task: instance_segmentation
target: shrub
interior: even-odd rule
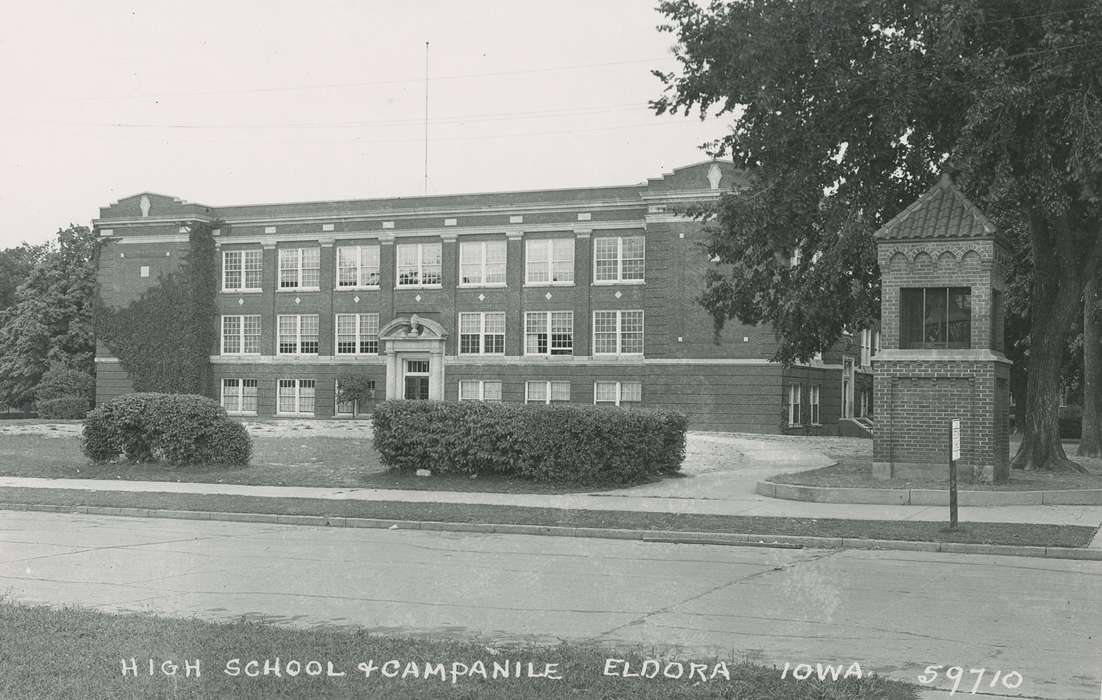
[[[377,406],[374,415],[375,446],[383,463],[392,468],[407,471],[425,467],[441,473],[514,475],[538,481],[593,485],[631,483],[678,471],[684,456],[686,420],[680,413],[627,410],[615,408],[571,406],[533,406],[470,402],[388,401]]]
[[[36,412],[39,418],[48,419],[81,419],[85,417],[91,408],[90,403],[87,399],[81,396],[65,396],[61,397],[36,401]]]
[[[163,461],[180,465],[214,462],[226,458],[228,464],[245,464],[252,449],[243,428],[228,419],[224,410],[217,402],[202,396],[181,394],[135,393],[122,396],[92,411],[85,420],[83,435],[83,448],[86,455],[95,462],[107,462],[121,455],[131,462]]]
[[[39,407],[43,401],[60,398],[77,397],[83,398],[89,403],[93,400],[95,388],[95,378],[90,374],[78,370],[61,367],[54,367],[44,373],[41,380],[34,390],[36,402]]]

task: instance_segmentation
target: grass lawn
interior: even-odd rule
[[[285,437],[253,436],[253,459],[248,467],[177,468],[159,464],[123,464],[93,465],[81,452],[77,437],[45,437],[18,434],[0,436],[0,475],[51,478],[76,478],[218,483],[287,486],[315,486],[520,493],[564,493],[600,490],[589,487],[544,484],[492,475],[481,475],[475,479],[460,475],[435,475],[427,478],[405,473],[391,472],[381,464],[370,440],[338,437],[292,436]]]
[[[946,462],[944,479],[902,479],[876,480],[871,475],[871,441],[849,444],[839,442],[820,447],[829,456],[838,460],[837,464],[824,468],[772,476],[769,480],[778,483],[834,487],[948,489],[948,463]],[[1076,442],[1064,442],[1064,449],[1071,458],[1087,468],[1089,473],[1048,473],[1031,471],[1011,470],[1009,484],[997,485],[958,481],[958,488],[962,490],[1031,490],[1102,489],[1102,459],[1075,457]],[[1018,445],[1011,443],[1010,455],[1015,453]]]
[[[1093,527],[1010,523],[962,523],[957,531],[943,532],[944,522],[823,519],[563,509],[492,505],[311,499],[192,494],[142,493],[50,489],[0,488],[0,503],[48,504],[68,507],[82,505],[177,510],[373,518],[468,523],[513,524],[690,532],[725,532],[770,535],[793,535],[1044,546],[1081,547],[1088,545],[1097,530]]]
[[[915,686],[874,676],[836,681],[782,679],[778,669],[714,658],[679,658],[687,674],[691,662],[705,664],[708,677],[722,660],[731,679],[718,675],[708,681],[658,678],[649,680],[603,675],[606,658],[626,659],[637,670],[646,656],[638,652],[569,644],[548,648],[524,647],[490,647],[483,643],[392,638],[341,630],[280,628],[247,621],[220,623],[27,606],[0,602],[0,657],[4,665],[0,678],[0,697],[9,698],[350,698],[506,698],[520,700],[566,698],[633,698],[641,700],[676,698],[744,698],[913,700],[917,695]],[[562,678],[472,678],[458,667],[455,685],[450,681],[453,662],[471,668],[480,660],[490,676],[495,661],[501,666],[508,660],[543,671],[546,664],[556,664],[551,673]],[[375,670],[369,679],[358,666],[372,660],[378,665],[394,658],[404,671],[411,660],[423,671],[426,663],[443,664],[448,678],[386,678]],[[287,662],[294,660],[304,666],[308,661],[331,662],[335,676],[286,675]],[[279,657],[282,676],[245,677],[245,664],[252,659],[273,661]],[[139,675],[122,677],[122,660],[136,658]],[[172,660],[180,667],[175,678],[160,674],[163,660]],[[199,677],[183,677],[183,661],[199,662]],[[228,661],[238,658],[241,671],[236,677],[224,673]],[[155,659],[155,675],[149,676],[149,658]]]

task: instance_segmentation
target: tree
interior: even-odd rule
[[[1083,331],[1082,335],[1083,383],[1083,395],[1080,442],[1077,449],[1077,456],[1096,457],[1102,455],[1102,425],[1099,420],[1098,404],[1102,377],[1102,354],[1099,344],[1102,340],[1102,320],[1099,316],[1098,280],[1095,278],[1088,281],[1083,294]]]
[[[16,288],[26,280],[43,250],[43,245],[33,246],[23,242],[18,246],[0,251],[0,312],[14,304]]]
[[[94,340],[92,318],[96,270],[96,237],[87,227],[70,225],[48,244],[23,284],[17,288],[13,305],[0,313],[0,404],[19,407],[29,406],[34,397],[34,390],[50,367],[65,367],[91,375],[94,371]]]
[[[669,22],[660,28],[676,34],[679,71],[658,73],[666,92],[652,103],[657,113],[733,114],[732,132],[710,147],[754,175],[750,188],[724,196],[717,207],[711,252],[731,267],[726,273],[711,273],[702,301],[717,320],[769,321],[780,332],[779,361],[799,359],[836,341],[843,330],[875,316],[880,289],[871,234],[926,189],[951,158],[965,192],[1005,231],[1021,232],[1030,261],[1028,372],[1022,446],[1012,462],[1019,468],[1073,469],[1059,442],[1058,413],[1061,362],[1086,280],[1093,277],[1102,261],[1100,196],[1102,185],[1102,3],[1097,0],[865,0],[760,0],[699,6],[695,0],[668,0],[658,6]],[[802,262],[790,270],[787,259],[797,248]]]
[[[342,403],[351,402],[353,406],[353,418],[358,417],[360,405],[369,405],[375,398],[375,384],[373,379],[365,375],[342,375],[338,380],[338,390],[337,401]]]

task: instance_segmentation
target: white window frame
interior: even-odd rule
[[[227,389],[226,382],[237,382],[237,386],[232,388],[235,389],[238,410],[233,411],[226,409],[228,415],[254,416],[257,415],[256,405],[258,404],[259,394],[259,383],[257,379],[253,378],[246,378],[228,377],[221,380],[220,404],[225,408],[226,404]],[[246,382],[251,382],[251,387],[256,390],[252,398],[254,405],[252,410],[244,410],[245,394],[244,390]]]
[[[465,288],[481,287],[500,288],[507,287],[507,259],[508,255],[507,242],[502,240],[464,241],[459,242],[459,272],[458,287]],[[478,265],[479,274],[476,281],[464,281],[464,265]],[[464,253],[475,249],[479,251],[479,263],[464,263]],[[490,246],[501,249],[501,261],[490,261]],[[500,281],[489,281],[491,269],[498,275],[497,265],[500,265]]]
[[[347,412],[342,412],[339,407],[343,404],[339,401],[340,387],[340,380],[336,379],[334,382],[334,416],[346,416],[350,417],[356,414],[352,409]],[[374,384],[374,380],[372,379],[372,383]],[[352,402],[347,402],[351,405]]]
[[[379,313],[337,313],[334,317],[334,354],[344,356],[373,356],[379,354]],[[353,317],[353,334],[355,338],[355,352],[341,351],[341,338],[340,327],[341,317]],[[375,342],[375,352],[361,352],[363,342]],[[371,322],[371,317],[374,317],[374,333],[364,333],[365,322],[370,328]]]
[[[788,426],[793,427],[802,425],[802,409],[801,405],[802,395],[802,383],[790,383],[788,395]]]
[[[262,332],[262,317],[258,314],[250,314],[238,315],[229,314],[221,316],[220,327],[220,355],[260,355],[260,340]],[[227,340],[232,338],[226,334],[226,323],[227,319],[236,319],[238,323],[238,332],[232,339],[237,350],[233,351],[227,350]],[[256,319],[256,334],[245,334],[247,319]],[[255,351],[246,352],[246,338],[255,337]]]
[[[442,242],[421,242],[419,243],[399,243],[395,245],[395,284],[397,289],[429,289],[442,288],[443,276]],[[401,250],[415,248],[417,252],[416,265],[417,282],[411,283],[402,283]],[[426,247],[433,247],[437,250],[440,263],[436,268],[436,274],[439,281],[431,283],[423,283],[426,274],[425,253]]]
[[[645,254],[645,237],[641,235],[634,236],[597,236],[591,239],[593,243],[593,285],[631,284],[644,284],[646,259]],[[624,278],[624,243],[625,239],[639,239],[642,243],[643,257],[641,258],[643,266],[643,276],[638,278]],[[597,241],[613,240],[617,241],[615,257],[616,276],[610,279],[598,279]]]
[[[574,355],[574,319],[572,310],[559,310],[557,311],[538,311],[525,313],[524,354],[530,356],[544,356],[549,357],[570,356]],[[556,314],[569,314],[570,326],[570,347],[554,347],[554,327],[552,321]],[[529,351],[529,336],[536,336],[543,335],[547,337],[546,352]],[[540,328],[536,331],[532,331],[531,321],[540,320]]]
[[[633,385],[638,386],[638,393],[639,397],[638,401],[626,401],[629,403],[642,405],[642,381],[616,381],[594,380],[593,389],[594,405],[610,405],[620,406],[625,403],[624,394],[624,389],[625,385]],[[615,401],[610,401],[598,400],[598,389],[599,385],[615,385]]]
[[[499,380],[459,380],[457,387],[457,396],[459,401],[483,401],[498,402],[502,401],[502,382]],[[487,385],[496,385],[497,392],[497,398],[486,398],[486,391]],[[464,385],[477,385],[477,396],[472,396],[464,394]]]
[[[310,379],[288,379],[277,379],[276,384],[276,415],[281,416],[312,416],[316,415],[317,402],[316,380]],[[292,412],[286,412],[281,410],[281,400],[283,396],[284,382],[293,382],[293,395],[295,410]],[[308,412],[302,410],[303,391],[307,382],[314,391],[312,399],[314,403],[314,410]]]
[[[279,314],[276,320],[276,355],[298,355],[317,356],[320,352],[320,318],[318,314]],[[318,326],[317,332],[312,334],[318,344],[318,350],[314,352],[303,352],[302,347],[306,336],[303,332],[303,320],[311,317],[315,319]],[[282,321],[285,317],[295,319],[294,329],[295,347],[294,352],[285,352],[282,348]]]
[[[820,399],[821,384],[809,384],[809,398],[808,402],[809,408],[809,416],[810,424],[814,426],[821,426]]]
[[[540,403],[544,404],[561,403],[569,403],[571,400],[571,382],[567,380],[551,380],[547,381],[525,381],[525,403]],[[533,386],[542,386],[544,395],[543,399],[532,399],[532,390]],[[566,398],[555,398],[555,390],[556,386],[561,389],[565,384],[566,392]]]
[[[525,239],[525,286],[573,286],[575,282],[574,268],[576,251],[575,241],[573,237],[557,237],[553,238]],[[556,257],[556,247],[569,248],[570,253],[569,260],[569,279],[556,280],[555,267],[556,261],[562,263],[566,262],[561,255]],[[536,261],[537,269],[547,279],[533,279],[532,247],[547,244],[547,261]]]
[[[320,291],[320,247],[314,246],[293,248],[279,248],[277,255],[277,291]],[[317,270],[318,284],[309,286],[304,284],[304,280],[306,268],[304,262],[306,255],[306,251],[316,251],[317,259],[317,266],[308,269]],[[283,278],[283,272],[295,271],[294,285],[284,285]],[[294,253],[294,266],[285,266],[284,262],[286,257],[284,253]]]
[[[507,332],[507,320],[505,312],[459,312],[457,319],[457,354],[469,356],[478,355],[495,355],[500,356],[505,354],[505,344]],[[463,336],[475,334],[464,332],[463,316],[478,316],[478,348],[477,352],[463,351]],[[501,316],[502,333],[487,333],[487,316]],[[486,348],[487,344],[486,340],[488,335],[501,335],[501,351],[487,352]]]
[[[335,256],[335,289],[340,290],[374,290],[380,288],[381,272],[381,246],[377,244],[366,244],[337,246]],[[353,284],[342,284],[340,274],[342,267],[342,255],[354,255],[354,265],[344,266],[355,270],[355,280]],[[374,258],[374,267],[364,261],[365,252],[372,251]],[[375,282],[371,283],[372,269]]]
[[[224,250],[222,258],[222,291],[237,293],[257,293],[262,292],[263,280],[263,249],[239,249],[237,250]],[[232,286],[227,283],[231,257],[239,258],[235,271],[238,277],[239,286]],[[254,259],[258,264],[254,271],[258,273],[255,286],[249,286],[248,279],[250,270],[249,266],[250,258]]]
[[[643,356],[645,348],[645,312],[640,309],[625,309],[623,310],[594,310],[592,316],[591,334],[592,338],[592,352],[594,356],[622,356],[639,357]],[[615,314],[616,325],[615,330],[616,348],[614,352],[603,351],[599,352],[597,348],[597,320],[598,314]],[[640,339],[640,350],[636,352],[624,352],[624,317],[626,313],[639,314],[640,328],[638,332]]]

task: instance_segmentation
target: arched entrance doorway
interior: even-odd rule
[[[412,314],[407,317],[396,318],[380,330],[381,349],[386,359],[386,399],[416,399],[442,400],[444,395],[444,351],[447,334],[443,327],[435,321]]]

